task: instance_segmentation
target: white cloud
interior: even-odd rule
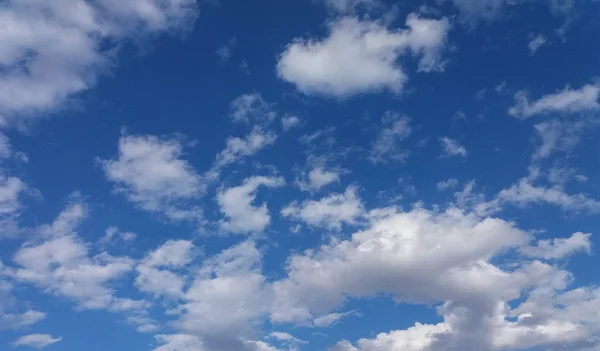
[[[206,351],[202,342],[201,339],[195,336],[187,334],[173,334],[169,335],[155,335],[156,340],[162,344],[164,344],[152,350],[154,351]]]
[[[532,39],[531,40],[528,45],[530,52],[531,55],[534,55],[540,47],[546,44],[547,40],[545,36],[541,35],[537,35]]]
[[[4,236],[11,236],[19,231],[18,228],[17,222],[20,216],[22,208],[21,197],[27,192],[28,188],[27,184],[17,177],[7,176],[0,170],[0,239]]]
[[[287,206],[281,210],[281,215],[285,217],[289,217],[293,219],[302,221],[311,226],[328,228],[333,229],[340,229],[342,224],[355,225],[364,212],[364,207],[361,201],[357,196],[355,187],[349,187],[343,194],[335,193],[323,198],[319,200],[308,200],[301,203],[294,202]]]
[[[74,231],[74,227],[85,214],[76,209],[82,204],[71,204],[57,219],[52,225],[40,227],[40,232],[45,235],[39,240],[34,240],[21,247],[14,255],[14,261],[18,266],[14,272],[14,277],[20,281],[35,284],[46,292],[69,298],[77,302],[80,308],[87,309],[98,309],[107,307],[112,303],[114,291],[108,283],[121,277],[127,272],[131,270],[133,264],[130,258],[122,257],[113,257],[105,253],[90,257],[86,244],[82,242]],[[77,216],[73,219],[72,213],[81,213]]]
[[[339,182],[340,178],[340,171],[334,170],[328,170],[321,166],[317,166],[310,171],[306,176],[306,180],[297,180],[297,183],[301,190],[306,191],[316,191],[332,183]]]
[[[379,0],[322,0],[327,8],[335,12],[342,14],[348,14],[353,13],[360,8],[373,9],[381,6]]]
[[[231,117],[234,122],[243,122],[247,123],[251,122],[270,123],[276,116],[270,105],[264,100],[260,94],[256,93],[247,93],[249,94],[244,94],[234,99],[230,104],[230,113]]]
[[[442,146],[443,153],[442,157],[448,157],[457,156],[466,157],[468,154],[467,150],[455,140],[447,137],[440,138],[440,142]]]
[[[175,338],[189,343],[192,351],[196,347],[202,350],[227,351],[245,350],[252,351],[276,351],[265,343],[251,340],[268,311],[271,299],[269,286],[260,271],[261,255],[253,242],[247,241],[229,248],[212,258],[206,260],[196,272],[178,308],[178,318],[170,323],[181,333],[188,336]],[[181,346],[172,350],[188,350]],[[169,347],[157,350],[171,350]]]
[[[182,240],[169,240],[159,248],[147,254],[140,264],[136,268],[138,275],[135,280],[135,284],[137,288],[144,292],[151,293],[156,296],[164,296],[172,298],[180,298],[183,294],[184,282],[184,278],[173,272],[163,268],[181,268],[188,264],[194,259],[196,252],[193,245],[190,241]]]
[[[562,238],[543,240],[539,241],[536,246],[527,246],[520,248],[520,252],[525,255],[531,257],[545,259],[562,259],[579,251],[591,253],[591,242],[590,240],[591,234],[578,232],[567,238]]]
[[[0,306],[0,329],[18,329],[28,327],[41,321],[46,319],[47,315],[45,313],[33,310],[30,310],[23,313],[15,314],[11,313],[3,314],[2,311],[2,306]]]
[[[443,69],[443,63],[441,56],[446,44],[446,39],[450,26],[447,19],[435,20],[421,18],[417,15],[412,14],[407,17],[406,25],[409,29],[399,30],[391,30],[379,23],[347,17],[336,20],[329,25],[330,32],[328,37],[319,41],[314,39],[297,39],[286,47],[285,51],[280,56],[277,65],[277,74],[284,80],[294,84],[302,93],[332,96],[343,98],[362,93],[378,91],[386,89],[395,93],[400,93],[408,78],[397,60],[408,51],[420,57],[418,70],[426,72]]]
[[[529,235],[503,220],[490,218],[484,219],[455,210],[439,213],[434,213],[418,208],[408,212],[397,212],[394,208],[376,210],[371,213],[371,225],[366,229],[355,233],[350,240],[335,240],[317,250],[294,255],[289,259],[288,278],[273,284],[280,308],[305,308],[308,315],[324,313],[342,304],[346,297],[368,297],[383,293],[391,294],[397,302],[425,303],[448,300],[467,301],[476,293],[480,296],[511,299],[519,296],[515,288],[526,283],[525,279],[534,279],[524,272],[505,272],[487,262],[490,258],[511,248],[519,247],[529,241]],[[536,265],[532,269],[552,270],[550,267]],[[285,320],[285,316],[277,316]]]
[[[509,252],[529,247],[533,256],[560,258],[584,248],[579,236],[528,246],[532,235],[519,229],[512,223],[496,218],[485,218],[452,208],[442,212],[416,208],[406,213],[389,208],[370,211],[370,227],[355,233],[347,240],[333,238],[330,244],[289,257],[287,278],[274,283],[275,301],[274,322],[297,322],[339,307],[348,299],[391,295],[396,303],[431,304],[442,302],[437,309],[444,321],[435,325],[415,324],[413,328],[382,333],[372,339],[360,339],[355,346],[346,341],[340,342],[333,350],[358,351],[383,351],[393,349],[421,351],[495,350],[564,347],[577,350],[600,330],[600,319],[597,314],[583,312],[594,309],[600,295],[581,288],[565,294],[551,295],[565,289],[572,280],[571,274],[559,268],[536,260],[511,260],[510,266],[492,264]],[[514,309],[508,305],[511,301],[518,303]],[[525,302],[516,302],[523,297]]]
[[[581,135],[585,129],[585,123],[579,122],[562,121],[557,119],[552,119],[552,120],[539,123],[534,126],[536,132],[539,136],[541,141],[532,157],[534,160],[538,160],[547,158],[557,151],[570,151],[574,146],[578,144]]]
[[[94,86],[99,76],[110,70],[117,50],[128,40],[175,30],[188,29],[197,16],[197,5],[195,0],[145,0],[131,1],[103,0],[91,2],[82,0],[27,1],[9,0],[0,8],[0,21],[5,29],[0,34],[0,65],[4,68],[0,77],[0,116],[3,123],[23,122],[32,116],[40,116],[59,108],[72,97]]]
[[[118,312],[127,311],[134,311],[145,310],[151,307],[151,303],[145,300],[133,300],[129,298],[115,298],[112,303],[110,307],[110,311],[120,311]]]
[[[297,338],[292,335],[288,333],[275,331],[275,332],[270,333],[268,337],[276,340],[283,344],[291,346],[288,349],[289,351],[298,350],[298,345],[301,344],[307,344],[308,342],[301,339]]]
[[[275,177],[255,176],[244,180],[243,184],[239,186],[226,189],[221,189],[217,195],[217,201],[221,211],[227,218],[220,221],[221,228],[226,231],[236,233],[244,233],[259,232],[265,229],[270,223],[270,217],[266,202],[256,207],[254,203],[257,191],[260,186],[271,188],[284,186],[285,182],[283,178]]]
[[[100,161],[108,180],[116,183],[116,190],[125,194],[128,200],[134,203],[144,210],[161,213],[172,220],[191,219],[199,219],[201,214],[199,209],[189,205],[188,201],[198,197],[204,190],[201,176],[197,173],[188,162],[182,159],[183,147],[178,139],[164,139],[150,135],[139,136],[125,135],[119,139],[119,154],[117,159]]]
[[[14,347],[19,347],[23,346],[30,347],[38,349],[42,349],[48,346],[56,343],[61,341],[63,337],[54,338],[48,334],[33,334],[29,335],[23,336],[13,342],[12,345]]]
[[[107,245],[118,241],[123,242],[129,242],[134,240],[138,236],[132,232],[124,232],[120,231],[117,227],[112,226],[106,229],[105,235],[97,242],[102,245]]]
[[[507,0],[451,0],[457,8],[458,8],[463,19],[470,21],[476,21],[480,19],[491,20],[497,19],[508,2]]]
[[[446,325],[442,324],[438,325],[425,325],[418,323],[406,330],[393,331],[389,333],[379,333],[375,339],[360,339],[357,343],[357,348],[353,346],[347,341],[340,341],[331,351],[359,351],[366,350],[377,351],[392,350],[415,351],[427,351],[435,339],[435,336],[449,331]]]
[[[292,335],[288,333],[282,332],[273,332],[269,334],[269,336],[276,339],[280,341],[290,341],[299,340],[296,338]]]
[[[320,316],[316,318],[312,321],[313,326],[318,327],[328,327],[336,323],[342,319],[343,318],[354,313],[355,312],[347,312],[343,313],[329,313],[322,316]]]
[[[521,179],[515,184],[506,189],[501,190],[497,197],[500,202],[513,203],[520,206],[525,206],[535,204],[548,204],[557,206],[566,211],[600,213],[600,201],[592,199],[581,193],[575,194],[569,194],[559,185],[554,185],[550,187],[546,187],[533,184],[534,177],[529,176]]]
[[[442,181],[438,182],[436,185],[437,190],[439,191],[443,191],[445,190],[454,188],[458,186],[458,180],[454,178],[449,178],[449,179]]]
[[[301,123],[300,119],[296,116],[290,115],[291,116],[286,116],[281,119],[281,123],[283,131],[286,132],[293,128],[299,127]]]
[[[228,62],[231,57],[233,49],[235,46],[237,42],[236,38],[232,38],[225,44],[219,47],[215,52],[219,59],[224,63]]]
[[[226,144],[226,148],[218,154],[215,163],[215,171],[234,163],[241,158],[252,156],[264,148],[274,144],[277,138],[277,135],[271,131],[261,128],[263,127],[255,126],[249,134],[245,138],[233,137],[228,138]]]
[[[388,111],[384,116],[382,120],[382,127],[375,141],[374,141],[371,149],[369,158],[372,163],[385,163],[391,160],[398,161],[404,161],[408,156],[408,151],[401,146],[401,142],[411,135],[412,129],[410,126],[410,119],[404,116]]]
[[[515,105],[509,109],[508,113],[513,116],[523,118],[527,118],[536,115],[554,113],[576,113],[597,110],[600,106],[598,102],[600,91],[600,86],[593,84],[587,84],[578,89],[572,89],[568,86],[564,89],[556,93],[544,95],[540,99],[532,101],[530,100],[526,91],[520,91],[515,96]]]

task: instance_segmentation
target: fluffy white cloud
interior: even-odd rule
[[[177,319],[171,323],[183,334],[165,337],[162,340],[171,346],[156,350],[198,350],[231,351],[239,350],[256,351],[277,351],[263,342],[251,340],[270,306],[270,288],[260,270],[262,256],[253,242],[247,241],[234,246],[205,261],[197,271],[183,297],[183,301],[177,308]]]
[[[183,293],[184,279],[178,274],[163,268],[181,268],[188,264],[194,259],[196,252],[193,245],[190,241],[182,240],[173,241],[169,240],[159,248],[147,254],[140,264],[136,268],[138,275],[135,281],[136,286],[142,291],[154,294],[156,296],[165,296],[173,298],[181,297]]]
[[[282,216],[302,221],[311,226],[318,227],[323,227],[333,229],[340,229],[343,224],[355,225],[364,212],[364,207],[361,201],[357,196],[355,187],[349,187],[343,194],[335,193],[323,198],[319,200],[309,200],[299,203],[296,202],[292,203],[281,210]]]
[[[257,189],[262,186],[270,188],[280,187],[285,184],[284,178],[279,177],[257,176],[245,179],[242,185],[226,189],[221,189],[217,195],[217,201],[221,211],[227,218],[220,221],[221,228],[226,231],[236,233],[242,233],[259,232],[265,229],[270,223],[270,217],[266,202],[257,207],[253,204],[255,200]]]
[[[48,346],[56,343],[61,341],[63,337],[54,338],[48,334],[32,334],[30,335],[22,336],[13,342],[12,345],[14,347],[20,347],[24,346],[38,349],[42,349]]]
[[[202,178],[192,167],[188,162],[182,159],[183,147],[179,139],[163,139],[150,135],[139,136],[125,135],[119,139],[119,154],[117,159],[100,161],[107,178],[116,184],[116,190],[125,194],[128,200],[134,203],[144,210],[161,213],[172,220],[191,219],[198,219],[201,215],[200,209],[195,208],[187,203],[191,199],[197,198],[204,189]]]
[[[598,102],[600,91],[600,86],[596,84],[587,84],[578,89],[572,89],[568,86],[561,91],[543,96],[537,100],[531,101],[526,91],[520,91],[515,96],[515,105],[509,109],[508,113],[513,116],[523,118],[527,118],[536,115],[554,113],[573,113],[597,110],[600,106]]]
[[[406,330],[393,331],[389,333],[379,333],[375,339],[362,339],[358,340],[357,347],[352,346],[348,341],[340,341],[331,351],[358,351],[362,350],[377,351],[392,350],[415,351],[422,351],[429,350],[436,336],[443,333],[448,332],[448,328],[445,324],[435,325],[425,325],[418,323],[414,326]]]
[[[335,241],[315,251],[308,251],[304,254],[292,256],[289,261],[288,278],[273,285],[281,309],[304,307],[308,315],[325,312],[340,305],[346,297],[367,297],[382,293],[392,294],[396,301],[420,302],[425,303],[448,300],[467,301],[476,293],[486,298],[503,296],[508,299],[518,297],[518,287],[533,278],[525,272],[505,272],[487,262],[493,256],[511,248],[515,248],[527,243],[530,238],[528,234],[516,228],[512,224],[499,219],[483,219],[454,210],[438,213],[433,213],[420,208],[407,212],[398,212],[394,209],[380,209],[371,213],[371,225],[365,230],[357,232],[349,240]],[[553,269],[542,264],[535,264],[530,269],[538,269],[540,274]]]
[[[577,234],[570,238],[539,242],[534,246],[529,246],[531,235],[500,219],[482,217],[451,208],[442,212],[434,212],[419,208],[404,213],[390,208],[373,210],[369,216],[371,223],[367,229],[357,232],[348,240],[332,239],[330,244],[292,256],[287,267],[288,277],[273,284],[275,299],[271,317],[274,322],[298,322],[315,315],[329,317],[328,311],[342,305],[346,299],[390,295],[397,302],[431,304],[443,302],[437,309],[444,321],[435,325],[416,324],[413,328],[380,334],[373,339],[360,339],[355,346],[344,340],[333,349],[343,351],[383,351],[393,349],[424,351],[493,350],[565,347],[580,350],[600,328],[600,317],[590,313],[576,313],[594,307],[600,295],[585,288],[561,293],[571,281],[570,273],[542,262],[525,258],[512,262],[511,267],[492,264],[506,252],[517,251],[527,256],[548,259],[558,259],[587,248],[586,234]],[[527,298],[513,309],[507,303],[520,300],[524,293]]]
[[[400,146],[401,142],[411,135],[412,129],[410,126],[410,121],[407,117],[388,111],[382,119],[382,127],[377,138],[374,142],[372,146],[369,158],[373,163],[384,163],[391,160],[401,161],[406,159],[408,156],[408,151]]]
[[[459,142],[448,137],[444,137],[439,139],[442,146],[442,150],[443,152],[442,157],[448,157],[457,156],[466,157],[468,154],[466,148],[459,144]]]
[[[275,143],[277,136],[274,132],[265,129],[259,126],[255,126],[249,134],[243,138],[233,137],[228,138],[226,144],[226,148],[218,154],[215,163],[215,170],[218,171],[219,169],[231,164],[244,157],[252,156],[264,148]]]
[[[303,93],[333,96],[342,98],[361,93],[386,89],[399,94],[408,78],[398,61],[403,54],[410,52],[420,57],[418,70],[426,72],[443,69],[442,53],[445,47],[447,35],[450,28],[448,19],[436,20],[420,18],[417,14],[407,16],[406,25],[409,29],[399,30],[392,30],[379,23],[347,17],[339,19],[329,24],[330,30],[329,36],[319,41],[312,39],[297,39],[286,47],[285,51],[280,56],[277,65],[277,73],[283,79],[294,84]]]
[[[3,68],[0,78],[0,116],[3,123],[19,122],[21,117],[38,116],[61,107],[69,98],[94,86],[98,76],[110,70],[117,49],[127,40],[149,34],[153,35],[163,32],[189,28],[197,16],[197,5],[195,0],[141,0],[131,1],[103,0],[91,2],[82,0],[58,0],[54,1],[32,0],[25,1],[9,0],[0,9],[0,22],[3,28],[11,28],[0,33],[0,64]]]
[[[340,171],[336,170],[328,170],[321,166],[317,166],[311,170],[306,175],[305,179],[301,179],[296,182],[301,190],[306,191],[316,191],[332,183],[339,182],[340,178]]]
[[[31,241],[22,246],[14,255],[14,261],[18,265],[14,272],[14,278],[24,282],[29,282],[38,286],[47,292],[72,299],[78,303],[80,308],[89,309],[106,308],[112,303],[114,290],[108,284],[132,269],[132,260],[124,257],[113,257],[105,253],[90,257],[87,246],[82,242],[74,231],[76,226],[85,214],[80,210],[81,204],[73,204],[64,211],[52,225],[40,227],[42,237]]]

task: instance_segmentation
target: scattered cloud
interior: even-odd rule
[[[506,0],[448,0],[453,2],[458,9],[463,20],[470,22],[476,22],[482,19],[490,21],[498,18],[501,14],[503,10],[509,2]]]
[[[372,145],[369,158],[372,163],[386,163],[390,161],[404,161],[408,156],[409,151],[402,147],[401,143],[411,135],[412,131],[409,118],[390,111],[387,111],[382,120],[382,127],[376,139]]]
[[[578,143],[585,128],[585,123],[581,122],[563,121],[555,119],[534,125],[535,130],[540,139],[540,142],[532,157],[535,160],[539,160],[548,158],[554,153],[558,151],[568,152],[572,150]]]
[[[48,334],[33,334],[29,335],[23,336],[13,342],[12,345],[14,347],[23,347],[21,346],[31,347],[39,350],[56,343],[61,341],[63,337],[54,338]]]
[[[232,52],[237,42],[236,38],[231,38],[227,43],[219,47],[215,52],[215,53],[221,61],[223,63],[227,63],[231,57],[232,56]]]
[[[515,96],[515,105],[509,109],[508,113],[512,116],[523,118],[528,118],[533,116],[554,113],[574,113],[590,111],[594,111],[600,108],[598,101],[600,90],[600,86],[591,84],[587,84],[578,89],[572,89],[568,86],[561,91],[551,94],[544,95],[538,100],[530,101],[527,91],[520,91]]]
[[[525,206],[535,204],[547,204],[557,206],[566,211],[600,213],[600,201],[590,198],[584,194],[579,193],[575,194],[568,194],[561,185],[555,185],[548,187],[533,184],[534,177],[529,176],[521,179],[515,184],[506,189],[504,189],[498,194],[498,198],[501,202],[512,203],[521,206]]]
[[[440,191],[444,191],[450,189],[456,188],[457,187],[459,183],[457,179],[453,178],[449,178],[449,179],[442,181],[438,182],[436,185],[437,190]]]
[[[234,122],[238,122],[251,123],[249,122],[270,123],[276,116],[270,105],[264,100],[260,94],[256,93],[247,93],[249,94],[244,94],[234,99],[230,104],[230,116]]]
[[[317,166],[307,173],[306,179],[297,180],[297,183],[301,190],[306,191],[317,191],[330,184],[334,183],[339,182],[341,173],[341,171],[335,170],[328,170],[321,166]]]
[[[280,187],[286,183],[283,178],[279,177],[256,176],[245,179],[242,185],[230,188],[220,190],[217,195],[217,201],[221,211],[227,218],[220,221],[220,225],[223,231],[242,234],[244,233],[261,232],[270,224],[270,215],[266,203],[262,203],[259,207],[253,204],[255,200],[258,188],[262,186],[269,188]]]
[[[547,44],[547,40],[545,36],[542,35],[538,35],[533,38],[530,41],[528,45],[530,52],[531,55],[535,55],[535,54],[540,47]]]
[[[289,116],[284,116],[281,120],[281,125],[284,132],[286,132],[292,129],[292,128],[296,128],[300,126],[301,122],[299,118],[296,116],[291,115]]]
[[[105,235],[97,242],[102,245],[107,245],[112,243],[119,242],[124,243],[133,241],[138,236],[132,232],[122,232],[116,227],[111,226],[105,230]]]
[[[401,92],[408,78],[398,62],[399,58],[408,51],[420,57],[418,71],[429,72],[443,69],[442,54],[446,45],[446,40],[450,25],[447,19],[435,20],[422,18],[415,14],[407,16],[406,25],[409,29],[399,30],[389,29],[380,23],[348,17],[337,19],[329,24],[329,36],[321,40],[309,39],[297,39],[286,47],[277,64],[277,72],[280,78],[295,85],[302,93],[313,95],[323,95],[344,98],[357,94],[385,90],[395,93]]]
[[[226,142],[226,148],[218,154],[215,163],[215,169],[218,170],[226,166],[230,165],[243,158],[251,156],[268,146],[273,145],[277,139],[277,135],[273,132],[262,128],[256,125],[249,134],[245,138],[233,137],[228,138]]]
[[[312,322],[313,326],[318,327],[328,327],[336,323],[341,320],[341,319],[350,315],[355,314],[355,312],[351,311],[350,312],[338,313],[329,313],[319,317],[315,318]]]
[[[543,259],[562,259],[580,251],[591,253],[591,242],[590,240],[591,234],[578,232],[567,238],[560,238],[544,240],[539,241],[536,246],[525,246],[519,249],[522,254],[531,257]]]
[[[468,153],[465,147],[461,146],[456,140],[446,137],[440,138],[440,142],[442,146],[442,150],[443,152],[442,157],[451,157],[455,156],[466,157]]]
[[[22,203],[22,196],[27,193],[29,188],[25,182],[18,178],[13,176],[6,176],[0,169],[0,238],[7,236],[13,236],[19,232],[18,225],[18,221],[23,208]]]
[[[2,306],[0,306],[0,330],[5,329],[16,329],[16,330],[24,328],[29,327],[43,320],[47,317],[46,313],[41,312],[33,310],[30,310],[23,313],[13,314],[15,313],[2,313]]]
[[[322,0],[327,8],[332,11],[336,13],[343,14],[352,14],[356,12],[359,8],[368,9],[373,9],[377,8],[381,6],[380,0]]]

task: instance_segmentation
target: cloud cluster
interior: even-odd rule
[[[108,71],[114,64],[114,58],[119,49],[126,41],[150,35],[188,29],[197,16],[197,5],[195,0],[143,0],[129,1],[101,0],[92,2],[81,0],[60,0],[54,1],[32,0],[9,0],[0,9],[0,22],[5,29],[0,34],[0,65],[2,69],[0,76],[0,120],[3,124],[12,123],[22,124],[32,117],[37,117],[60,108],[74,96],[94,86],[99,76]]]

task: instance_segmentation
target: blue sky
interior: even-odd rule
[[[600,49],[596,44],[600,4],[596,1],[554,0],[445,0],[390,2],[380,0],[241,1],[152,0],[6,0],[0,8],[0,349],[168,351],[391,351],[600,350],[600,294],[596,250],[600,206],[598,136]]]

